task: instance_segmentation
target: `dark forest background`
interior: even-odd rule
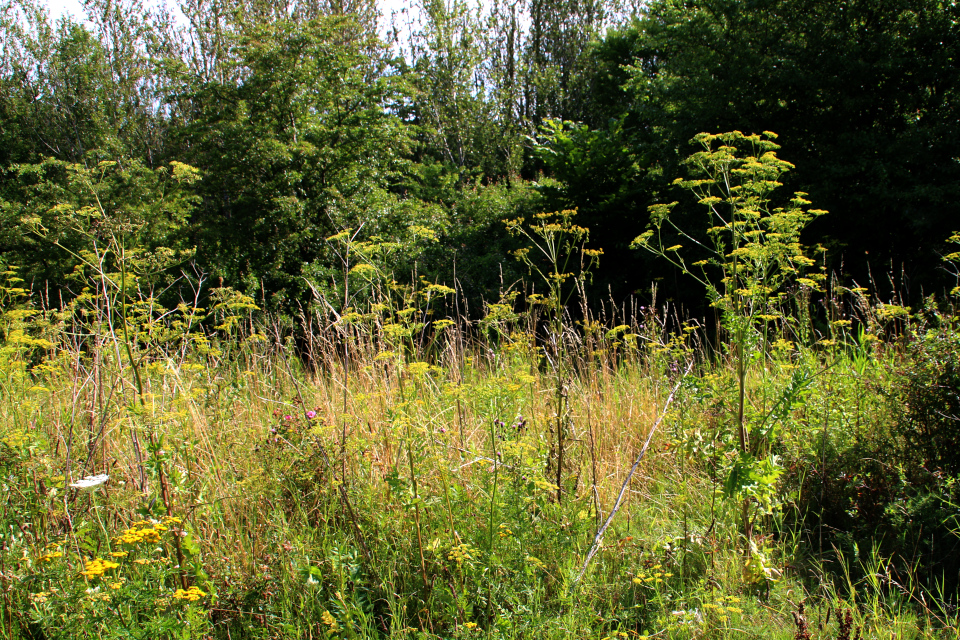
[[[705,224],[697,203],[672,186],[698,132],[777,132],[781,157],[796,165],[782,193],[805,192],[816,207],[830,211],[809,228],[804,242],[824,247],[823,266],[844,281],[915,300],[956,283],[941,266],[947,239],[960,225],[960,9],[956,2],[929,0],[656,0],[633,7],[610,0],[494,0],[481,7],[459,0],[423,0],[420,12],[383,17],[373,0],[319,0],[291,2],[185,0],[178,6],[187,20],[135,0],[86,0],[86,22],[52,21],[36,0],[0,2],[0,261],[18,266],[30,287],[53,304],[79,294],[73,266],[92,234],[111,235],[155,258],[158,272],[180,272],[182,280],[156,280],[161,287],[230,286],[269,309],[292,313],[337,288],[344,266],[330,237],[340,233],[390,244],[389,268],[399,275],[455,286],[477,310],[480,300],[494,300],[526,272],[510,254],[517,240],[506,234],[504,220],[576,207],[579,224],[591,228],[589,246],[605,251],[590,288],[598,299],[650,298],[651,288],[694,309],[704,295],[629,243],[647,227],[649,205],[677,200],[676,216],[694,233]],[[109,230],[96,213],[110,211]]]

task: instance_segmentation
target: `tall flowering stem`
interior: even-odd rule
[[[533,294],[526,300],[533,305],[542,305],[546,311],[548,331],[544,339],[546,356],[554,375],[554,423],[556,454],[555,482],[557,503],[563,500],[563,479],[564,457],[570,420],[567,393],[570,374],[564,331],[564,315],[566,306],[577,291],[582,291],[591,270],[597,263],[603,250],[585,248],[589,238],[589,229],[575,224],[576,209],[538,214],[528,223],[521,219],[507,222],[508,231],[529,241],[531,245],[515,252],[516,257],[520,260],[547,285],[547,297]]]

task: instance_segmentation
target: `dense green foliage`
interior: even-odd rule
[[[590,135],[574,127],[553,147],[562,157],[553,163],[564,183],[563,205],[578,204],[591,218],[597,237],[616,237],[634,217],[631,231],[640,232],[645,225],[639,212],[652,200],[676,199],[667,192],[690,148],[686,143],[702,131],[776,132],[790,147],[789,160],[797,166],[788,184],[791,191],[803,191],[831,215],[813,225],[807,241],[826,244],[831,267],[866,285],[873,274],[878,286],[889,286],[882,272],[903,270],[914,295],[939,286],[937,252],[920,249],[942,247],[958,214],[960,165],[957,161],[958,85],[957,57],[960,40],[960,8],[956,2],[775,0],[718,2],[654,2],[635,24],[608,35],[596,48],[599,79],[597,114],[612,120],[592,122]]]
[[[174,160],[198,168],[201,178],[190,187],[190,210],[147,226],[166,231],[147,243],[197,253],[191,271],[246,292],[272,308],[294,311],[311,303],[312,291],[327,290],[337,261],[324,239],[345,229],[406,244],[410,227],[426,227],[438,236],[436,244],[404,247],[393,267],[454,285],[453,264],[474,271],[467,295],[477,311],[503,287],[498,269],[477,269],[468,265],[510,263],[503,219],[575,207],[605,256],[593,279],[599,296],[649,295],[651,281],[664,280],[669,296],[696,308],[702,296],[678,285],[675,271],[628,246],[647,225],[649,205],[676,200],[672,187],[695,134],[705,131],[777,132],[795,166],[786,186],[803,192],[831,215],[815,222],[804,236],[808,243],[825,245],[828,268],[865,285],[886,289],[894,273],[901,295],[917,297],[944,286],[936,251],[953,230],[958,198],[958,5],[938,0],[831,1],[803,0],[652,2],[640,14],[617,2],[550,0],[476,6],[464,0],[427,0],[408,14],[378,17],[373,0],[346,3],[194,2],[180,7],[187,21],[135,0],[119,3],[94,0],[85,5],[89,21],[51,23],[36,0],[7,0],[0,8],[3,48],[0,64],[0,162],[4,260],[22,264],[33,287],[67,291],[62,254],[35,246],[18,223],[27,210],[49,209],[70,200],[68,176],[55,163],[118,162],[130,189],[158,195],[157,172]],[[682,202],[676,217],[697,215]]]
[[[374,0],[184,0],[178,14],[137,0],[86,0],[86,20],[51,23],[38,0],[0,0],[0,600],[0,636],[7,638],[631,638],[944,638],[957,636],[960,530],[960,323],[960,253],[951,253],[960,198],[960,9],[956,2],[928,0],[653,0],[639,9],[615,0],[422,1],[414,13],[380,16]]]

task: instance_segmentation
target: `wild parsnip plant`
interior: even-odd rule
[[[708,212],[706,233],[680,228],[670,214],[677,202],[650,206],[651,227],[633,243],[665,259],[704,288],[710,304],[719,310],[722,330],[729,339],[727,349],[733,365],[736,384],[734,427],[739,457],[725,472],[724,493],[741,501],[744,547],[749,553],[746,569],[760,579],[771,577],[764,553],[753,538],[753,522],[775,510],[777,480],[782,471],[771,445],[810,382],[810,374],[800,367],[774,397],[767,398],[770,386],[764,378],[773,348],[791,349],[790,338],[797,338],[791,298],[802,297],[804,290],[821,291],[823,274],[809,271],[815,264],[799,241],[802,228],[826,211],[810,209],[804,193],[796,193],[786,206],[777,206],[773,194],[792,165],[776,156],[775,134],[751,135],[735,132],[719,134],[700,134],[692,140],[703,148],[685,160],[693,178],[675,180],[676,185],[693,193]],[[752,366],[762,373],[756,390],[762,396],[759,407],[751,407],[749,376]],[[663,232],[666,227],[688,244],[665,245]],[[688,263],[687,253],[692,249],[699,259]]]
[[[543,352],[554,377],[554,392],[555,414],[553,418],[555,441],[555,455],[551,455],[551,465],[555,457],[555,472],[556,500],[561,503],[564,493],[564,459],[570,436],[570,417],[568,399],[570,378],[572,374],[569,366],[567,309],[576,294],[581,293],[591,270],[602,254],[602,250],[585,247],[589,237],[589,229],[574,224],[575,210],[564,210],[558,212],[537,214],[528,225],[521,219],[509,221],[506,226],[510,233],[524,237],[532,245],[516,251],[516,255],[546,287],[547,295],[532,293],[527,299],[528,304],[543,307],[547,330],[543,338]]]
[[[151,285],[174,273],[150,271],[140,246],[101,231],[86,236],[96,250],[78,253],[77,279],[90,290],[62,308],[44,307],[9,267],[0,281],[0,485],[0,638],[588,638],[893,638],[954,638],[957,626],[947,553],[960,520],[956,484],[936,460],[919,460],[909,440],[924,433],[925,398],[951,398],[956,324],[920,318],[905,312],[895,320],[926,340],[912,346],[880,319],[890,306],[841,288],[826,293],[839,321],[808,342],[790,340],[788,265],[759,254],[773,230],[761,221],[733,259],[717,245],[715,270],[741,279],[716,287],[725,316],[740,313],[725,357],[710,357],[701,327],[675,321],[664,306],[624,307],[570,321],[569,297],[581,295],[593,259],[571,213],[540,216],[524,232],[545,261],[529,259],[543,276],[541,297],[504,295],[479,322],[456,312],[458,290],[440,283],[399,280],[376,260],[390,243],[350,235],[330,239],[346,258],[338,296],[294,324],[259,313],[254,301],[225,286],[210,289],[196,278],[194,296],[165,305]],[[600,523],[609,516],[635,459],[673,388],[678,392],[586,571],[580,575]],[[861,522],[887,527],[879,542]],[[727,206],[748,220],[734,191]],[[112,224],[107,209],[89,223]],[[699,363],[681,379],[678,363]],[[736,426],[743,416],[746,456]]]

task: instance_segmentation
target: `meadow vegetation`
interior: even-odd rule
[[[397,243],[340,229],[325,244],[341,265],[338,287],[296,318],[263,313],[248,295],[180,277],[179,292],[195,285],[197,296],[167,303],[165,253],[140,245],[134,224],[96,207],[59,212],[71,222],[72,283],[83,293],[59,306],[25,287],[12,264],[2,274],[0,410],[0,634],[6,638],[781,638],[785,639],[956,638],[960,521],[956,417],[960,401],[960,343],[953,297],[929,298],[921,309],[829,277],[799,242],[799,232],[820,213],[800,193],[785,200],[773,192],[790,165],[777,158],[773,136],[703,135],[681,188],[694,192],[709,220],[681,246],[659,244],[660,231],[672,224],[670,205],[656,207],[650,231],[635,241],[703,283],[714,319],[685,318],[670,302],[587,304],[591,265],[604,257],[572,210],[537,215],[507,223],[523,246],[516,254],[529,276],[471,315],[463,308],[463,291],[421,278],[402,278],[389,269]],[[34,221],[37,242],[60,242]],[[430,229],[410,227],[410,237],[430,242]]]

